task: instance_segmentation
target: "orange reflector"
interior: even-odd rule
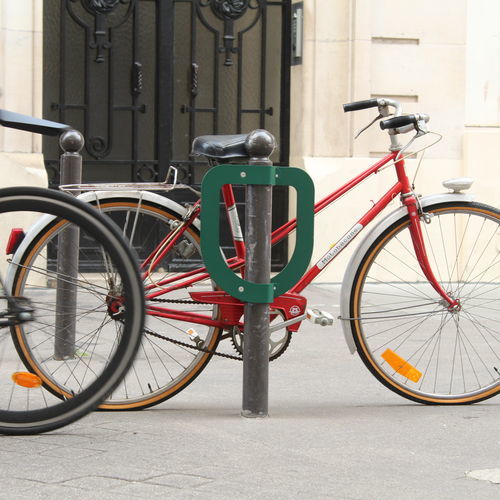
[[[34,388],[38,387],[42,385],[41,379],[37,375],[27,372],[16,372],[12,374],[12,379],[17,385],[28,388]]]
[[[393,351],[388,348],[382,355],[383,359],[398,373],[405,377],[414,382],[418,382],[418,381],[423,374]]]

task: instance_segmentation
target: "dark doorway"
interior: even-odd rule
[[[85,139],[83,178],[85,182],[125,182],[164,180],[169,164],[179,168],[179,182],[192,185],[200,183],[207,166],[189,157],[191,141],[198,135],[248,132],[256,128],[266,128],[276,136],[279,145],[273,157],[275,164],[288,165],[289,143],[289,112],[290,22],[291,0],[269,1],[259,0],[44,0],[44,117],[70,124],[84,133]],[[58,186],[58,146],[55,140],[46,139],[43,147],[51,186]],[[276,225],[288,216],[288,198],[286,190],[275,190],[274,213]],[[286,261],[286,250],[284,246],[273,253],[273,264],[278,266]],[[189,193],[175,192],[177,202],[191,201]]]

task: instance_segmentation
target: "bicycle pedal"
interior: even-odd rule
[[[204,344],[204,340],[200,338],[200,337],[197,332],[193,328],[189,328],[186,332],[189,336],[191,340],[197,347],[201,348]]]
[[[321,326],[328,326],[332,325],[334,320],[334,316],[326,311],[322,311],[318,309],[307,309],[306,314],[308,320],[314,324],[318,324]]]

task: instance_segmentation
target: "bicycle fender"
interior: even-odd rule
[[[157,204],[177,213],[182,217],[188,210],[172,200],[151,192],[136,192],[128,193],[112,191],[103,191],[101,192],[87,192],[77,196],[82,201],[95,204],[96,198],[98,200],[114,198],[130,198],[146,200]],[[15,273],[24,253],[39,234],[44,232],[46,227],[56,218],[52,215],[44,215],[37,220],[33,225],[25,230],[25,237],[14,254],[8,266],[5,276],[5,285],[8,291],[12,291]],[[199,218],[193,221],[193,226],[200,230],[200,225]]]
[[[340,318],[345,339],[351,354],[355,353],[357,349],[354,340],[349,319],[350,315],[350,309],[349,305],[354,279],[359,266],[365,254],[376,239],[392,224],[408,213],[406,207],[402,206],[387,215],[370,230],[363,239],[351,257],[347,265],[342,284],[340,296]],[[459,201],[464,202],[470,202],[474,201],[474,196],[470,194],[458,193],[441,193],[418,198],[422,207],[440,203]]]
[[[139,200],[139,199],[151,202],[177,213],[181,217],[185,215],[188,209],[170,199],[150,191],[123,192],[117,191],[98,191],[96,192],[86,192],[79,195],[78,199],[95,205],[96,200],[115,198],[133,198]],[[199,219],[194,219],[193,224],[199,231],[200,227]]]

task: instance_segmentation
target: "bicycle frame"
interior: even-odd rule
[[[398,180],[319,260],[316,264],[312,266],[288,293],[298,296],[360,233],[395,197],[400,196],[403,204],[407,208],[410,219],[409,228],[415,252],[422,271],[438,294],[448,303],[449,310],[459,308],[459,303],[448,295],[437,281],[433,273],[426,254],[421,228],[420,213],[417,199],[413,192],[405,170],[404,159],[398,159],[399,151],[393,151],[314,205],[315,215],[329,206],[342,196],[350,191],[371,175],[378,173],[384,167],[393,162]],[[190,295],[196,300],[219,305],[225,309],[225,314],[218,315],[225,319],[217,319],[196,313],[170,310],[162,307],[149,306],[146,312],[150,315],[227,329],[236,326],[244,326],[238,320],[243,310],[243,304],[235,299],[229,300],[227,294],[212,292],[208,294],[195,292]],[[240,224],[237,216],[233,191],[231,185],[225,185],[222,190],[225,207],[232,233],[236,256],[228,260],[228,268],[244,272],[245,250]],[[209,278],[206,268],[201,268],[180,274],[146,285],[146,301],[157,298],[172,291],[196,284]],[[187,228],[199,214],[201,209],[199,200],[187,214],[183,223],[173,230],[158,246],[143,264],[142,269],[144,280],[150,278],[155,266],[173,247]],[[296,228],[295,217],[273,232],[271,236],[272,245],[280,242]],[[279,307],[279,297],[272,305]]]

